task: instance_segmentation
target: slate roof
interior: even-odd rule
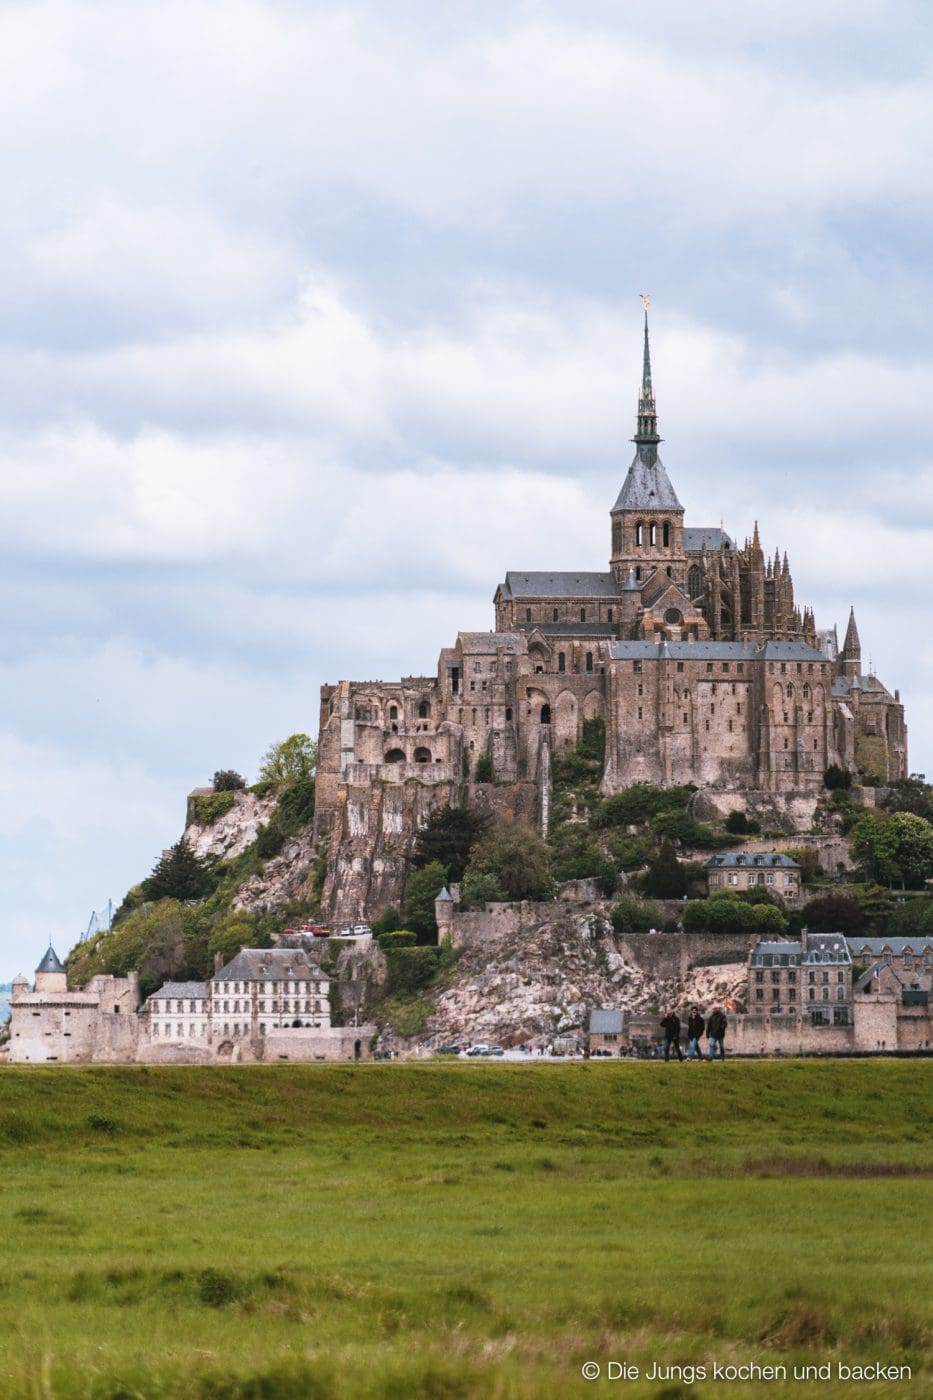
[[[538,597],[559,598],[618,597],[619,587],[612,571],[602,572],[522,572],[509,570],[502,588],[503,596],[507,598],[533,598]]]
[[[304,979],[309,976],[319,978],[323,975],[320,966],[301,949],[242,949],[230,962],[213,976],[212,982],[239,981],[254,981],[270,979],[281,980],[294,976]]]
[[[798,966],[802,957],[803,951],[802,944],[798,941],[760,941],[751,953],[751,965],[757,967],[780,966]]]
[[[208,999],[208,985],[204,982],[187,981],[185,982],[171,982],[164,984],[147,999],[147,1004],[156,1000],[169,998],[184,999]]]
[[[805,643],[797,641],[780,641],[770,640],[764,643],[762,650],[766,660],[788,660],[826,663],[827,659],[823,654]]]
[[[835,933],[808,933],[807,938],[807,947],[802,960],[804,964],[824,963],[839,964],[848,964],[852,962],[844,934]]]
[[[65,969],[54,950],[50,944],[47,951],[36,969],[36,973],[64,973]]]
[[[686,552],[694,552],[699,553],[704,546],[707,551],[718,551],[725,542],[731,549],[735,545],[729,535],[722,528],[704,527],[684,528],[684,547]]]
[[[755,660],[759,651],[753,643],[712,641],[708,642],[668,642],[666,654],[677,659],[714,660]],[[661,647],[666,644],[643,640],[631,641],[619,641],[613,644],[610,650],[611,659],[657,659],[661,654]]]
[[[517,630],[527,634],[537,631],[545,635],[557,637],[564,636],[576,637],[583,636],[614,638],[616,631],[615,625],[611,623],[526,623],[517,623]]]
[[[783,853],[767,852],[730,852],[712,856],[704,862],[705,868],[777,868],[800,869],[799,864]]]
[[[807,934],[807,947],[798,941],[760,941],[751,954],[751,965],[757,967],[777,966],[848,965],[851,961],[845,938],[839,933]]]
[[[682,511],[683,509],[659,456],[653,462],[645,461],[640,448],[633,460],[612,511],[629,510],[669,510]]]
[[[905,953],[918,954],[933,951],[933,935],[917,935],[915,936],[875,937],[857,936],[848,936],[846,940],[851,954],[867,952],[873,957],[877,957],[886,952],[899,956]]]
[[[751,642],[706,641],[702,642],[667,642],[667,654],[675,659],[714,660],[728,661],[739,660],[795,661],[826,664],[826,658],[805,643],[768,641],[760,647]],[[660,648],[666,644],[643,640],[639,641],[619,641],[613,644],[610,651],[611,659],[653,659],[662,654]]]
[[[616,1034],[621,1033],[623,1024],[623,1011],[616,1009],[596,1009],[590,1012],[589,1034]]]

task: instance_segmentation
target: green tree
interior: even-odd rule
[[[854,827],[852,848],[854,855],[870,877],[879,882],[911,888],[922,888],[926,879],[933,875],[933,824],[914,813],[896,812],[888,818],[876,812],[867,812]]]
[[[745,813],[739,809],[734,809],[728,813],[725,823],[725,829],[732,834],[747,834],[749,827],[748,819]]]
[[[272,783],[277,786],[286,786],[313,778],[317,761],[317,744],[306,734],[296,733],[277,744],[273,744],[264,756],[260,770],[260,781]]]
[[[437,928],[434,903],[437,895],[446,882],[445,867],[439,861],[433,861],[424,867],[411,873],[406,884],[402,910],[405,927],[415,932],[421,944],[437,943]]]
[[[672,844],[667,840],[663,840],[660,851],[643,878],[642,885],[645,893],[650,896],[669,899],[680,898],[686,893],[687,881],[685,870],[677,858]]]
[[[852,897],[839,894],[831,893],[806,903],[802,911],[804,926],[815,932],[839,932],[845,934],[857,934],[864,931],[866,924],[866,917],[861,903]]]
[[[824,787],[828,790],[846,790],[850,788],[852,780],[851,772],[835,764],[830,764],[824,775]]]
[[[614,929],[618,932],[647,932],[661,927],[663,917],[659,907],[651,903],[642,901],[630,895],[623,895],[613,904],[610,915]]]
[[[144,898],[153,901],[168,898],[182,901],[201,899],[211,892],[213,881],[208,863],[198,858],[183,836],[156,864],[151,875],[143,883]]]
[[[214,772],[213,787],[215,793],[224,792],[231,792],[245,789],[246,785],[244,778],[234,770],[218,770]]]
[[[492,902],[504,902],[507,897],[499,882],[498,876],[490,872],[475,872],[467,875],[463,881],[462,892],[462,902],[465,907],[474,907]]]
[[[432,811],[425,826],[417,833],[411,861],[416,868],[422,868],[437,860],[445,869],[445,881],[462,881],[472,847],[488,828],[490,819],[463,806],[453,807],[447,806]]]
[[[510,900],[538,900],[548,898],[554,893],[550,870],[550,854],[547,844],[536,832],[504,821],[496,821],[473,847],[466,875],[487,873],[495,875]]]
[[[478,758],[475,766],[474,781],[477,783],[489,783],[493,781],[493,767],[492,758],[489,753],[483,753]]]

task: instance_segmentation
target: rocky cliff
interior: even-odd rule
[[[543,914],[529,930],[463,948],[443,987],[429,995],[433,1005],[418,1041],[432,1045],[448,1042],[487,1041],[505,1046],[523,1043],[538,1046],[563,1036],[581,1043],[591,1009],[602,1007],[620,1008],[632,1014],[652,1015],[668,1003],[681,1007],[694,1001],[704,1008],[731,997],[744,1004],[748,937],[709,940],[681,935],[616,935],[604,910],[552,905],[539,907]],[[388,1024],[379,1043],[385,1048],[409,1049],[414,1041],[400,1037]]]

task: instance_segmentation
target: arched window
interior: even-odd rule
[[[385,763],[399,763],[405,761],[405,753],[400,749],[390,749],[385,755]]]
[[[688,572],[687,581],[687,590],[691,599],[695,599],[701,595],[703,588],[703,583],[702,570],[696,565],[692,565]]]
[[[667,566],[666,573],[669,578],[672,578],[672,566]]]
[[[511,707],[507,707],[505,711],[505,719],[507,722],[512,720],[512,711]]]
[[[420,718],[427,718],[430,713],[429,705],[425,702],[420,702],[418,712]]]
[[[396,720],[398,717],[398,706],[394,704],[389,707],[389,718],[392,720]]]
[[[803,698],[810,698],[810,688],[808,684],[804,684],[803,689]]]
[[[564,672],[566,668],[566,656],[564,652],[558,652],[558,672]]]
[[[787,694],[788,698],[792,698],[794,695],[794,686],[791,682],[787,686]]]
[[[588,672],[592,672],[593,668],[593,652],[587,652],[585,659],[585,670]]]
[[[663,544],[665,547],[669,546],[670,540],[670,528],[669,523],[664,523],[662,534]]]
[[[649,528],[649,542],[650,546],[655,546],[657,543],[657,526],[653,521]]]
[[[643,523],[640,522],[635,525],[635,543],[636,547],[641,547],[643,543],[643,536],[644,528]]]
[[[532,618],[532,613],[530,608],[526,608],[526,613],[525,618],[526,622],[531,622]]]
[[[635,576],[637,581],[640,581],[642,573],[641,566],[637,566],[635,570]]]
[[[414,753],[414,761],[417,763],[430,763],[431,759],[431,754],[430,750],[424,747],[418,747]]]
[[[540,723],[543,725],[549,725],[551,721],[551,714],[550,705],[546,703],[547,704],[542,705],[540,713]]]

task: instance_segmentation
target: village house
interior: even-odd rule
[[[713,855],[703,863],[708,894],[713,895],[725,889],[743,891],[763,887],[791,905],[800,901],[801,866],[788,855],[780,853],[736,851]]]
[[[83,990],[68,990],[66,971],[51,946],[37,968],[33,990],[24,976],[13,981],[9,1059],[15,1062],[130,1062],[209,1063],[217,1061],[311,1061],[368,1058],[375,1026],[332,1026],[329,995],[330,981],[317,961],[301,949],[242,949],[230,962],[217,968],[210,981],[167,981],[140,1006],[139,980],[135,971],[124,978],[96,975]]]

